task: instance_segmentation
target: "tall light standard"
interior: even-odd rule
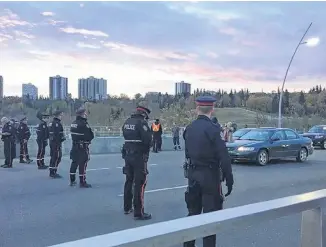
[[[298,50],[298,49],[301,45],[316,46],[319,42],[319,38],[313,38],[306,40],[308,41],[303,41],[305,37],[312,25],[312,23],[310,23],[304,34],[296,47],[293,54],[291,58],[285,74],[284,80],[283,81],[281,90],[280,95],[279,103],[278,116],[278,128],[281,128],[282,124],[282,104],[284,89],[285,84],[289,70],[291,66],[293,60]]]

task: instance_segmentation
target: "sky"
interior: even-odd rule
[[[78,79],[92,76],[108,79],[108,93],[118,95],[123,93],[131,96],[149,91],[174,93],[174,83],[180,81],[192,83],[192,89],[203,88],[208,90],[248,88],[252,91],[275,91],[281,84],[289,61],[296,46],[309,24],[314,22],[306,38],[319,37],[320,45],[313,47],[301,45],[289,73],[286,87],[291,91],[306,90],[317,84],[326,85],[326,16],[324,12],[326,8],[326,2],[210,2],[190,1],[188,2],[0,2],[0,73],[4,78],[4,95],[21,95],[21,83],[34,83],[39,89],[39,94],[48,95],[49,87],[49,77],[57,75],[68,77],[69,91],[73,96],[77,96]]]

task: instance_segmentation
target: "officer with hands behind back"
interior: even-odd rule
[[[49,115],[47,114],[43,114],[39,112],[37,113],[37,117],[40,121],[39,125],[37,127],[36,131],[37,137],[36,141],[38,146],[37,159],[36,158],[38,169],[47,169],[48,167],[49,166],[45,165],[44,159],[45,153],[45,149],[48,144],[49,134],[49,130],[47,124],[47,123],[49,119]]]
[[[70,158],[71,156],[72,161],[70,169],[70,186],[76,185],[76,171],[79,166],[79,172],[80,188],[91,188],[91,185],[86,182],[86,172],[87,164],[90,158],[89,153],[89,146],[91,142],[94,138],[94,134],[87,121],[87,110],[83,108],[76,111],[76,120],[72,122],[70,130],[72,141],[72,149],[70,153]]]
[[[123,172],[126,176],[126,180],[124,188],[124,209],[126,215],[132,212],[132,200],[133,198],[134,214],[134,218],[137,220],[146,220],[151,219],[151,214],[145,213],[144,210],[144,193],[148,171],[147,166],[151,144],[151,131],[147,121],[150,110],[142,106],[138,106],[135,113],[131,115],[131,117],[126,120],[122,128],[123,135],[125,140],[122,151],[123,156],[125,160],[125,167],[123,168]],[[134,197],[132,194],[132,188],[134,184]]]
[[[30,163],[33,161],[29,158],[28,149],[28,140],[30,139],[31,135],[30,130],[27,124],[27,117],[23,117],[20,121],[17,131],[17,133],[20,145],[20,163]]]
[[[50,151],[50,155],[51,157],[50,162],[50,166],[49,168],[50,172],[49,176],[53,178],[61,178],[61,177],[57,172],[58,166],[61,161],[62,155],[62,142],[66,140],[64,133],[63,127],[61,121],[63,114],[63,112],[59,110],[56,110],[53,115],[54,115],[52,122],[49,123],[49,131]]]
[[[219,126],[213,123],[210,118],[213,111],[213,105],[216,100],[212,97],[208,96],[201,96],[196,99],[198,117],[191,124],[187,126],[184,133],[185,145],[185,153],[186,159],[185,174],[188,179],[188,187],[185,195],[185,199],[188,210],[188,216],[197,215],[202,213],[206,213],[223,209],[224,196],[222,195],[221,180],[222,175],[226,180],[226,184],[228,188],[227,196],[231,194],[233,185],[233,178],[231,162],[225,143],[221,139]],[[203,247],[216,247],[216,235],[203,237]],[[184,247],[195,247],[195,240],[184,243]]]

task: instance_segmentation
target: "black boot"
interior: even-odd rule
[[[37,167],[39,168],[37,169],[44,170],[48,168],[49,167],[42,165]]]
[[[81,183],[80,184],[80,188],[92,188],[91,184],[86,183],[88,182],[83,182]]]
[[[148,220],[152,218],[152,215],[147,213],[143,213],[143,214],[139,216],[135,215],[134,218],[136,220]]]
[[[26,163],[27,163],[24,159],[20,159],[20,162],[18,163],[23,163],[21,164]]]
[[[127,214],[125,215],[132,213],[133,211],[133,209],[128,209],[130,210],[124,210],[124,214]]]

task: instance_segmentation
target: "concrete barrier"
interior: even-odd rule
[[[119,153],[121,152],[121,148],[125,140],[121,137],[98,137],[93,140],[90,147],[90,154],[102,154]],[[162,136],[162,151],[172,151],[174,147],[173,145],[172,136]],[[32,157],[36,157],[37,151],[37,144],[35,139],[31,139],[28,143],[29,155]],[[62,150],[63,155],[69,155],[70,150],[72,145],[71,143],[71,139],[68,139],[63,143]],[[0,142],[0,159],[4,159],[3,146],[3,142]],[[16,157],[19,158],[19,144],[17,144],[17,153]],[[180,143],[183,148],[184,142],[182,136],[180,139]],[[46,156],[49,156],[49,145],[46,149]]]

